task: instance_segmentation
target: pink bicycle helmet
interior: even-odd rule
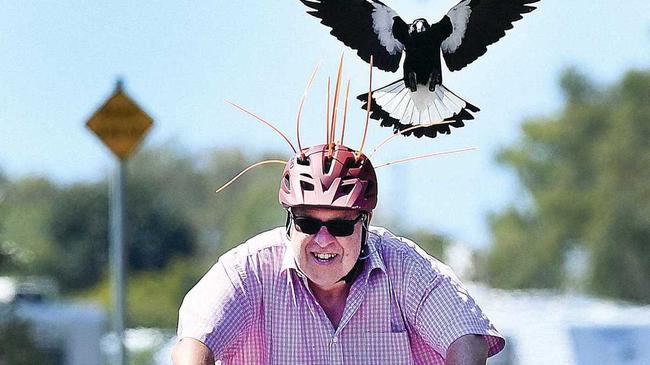
[[[292,157],[285,166],[279,192],[279,202],[286,208],[302,206],[309,206],[348,209],[356,209],[370,213],[377,206],[377,178],[373,167],[369,159],[364,155],[356,156],[356,151],[346,146],[336,145],[332,148],[331,157],[327,145],[319,145],[306,148]]]

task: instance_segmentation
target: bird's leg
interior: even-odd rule
[[[416,73],[413,71],[409,72],[408,73],[405,82],[406,86],[414,93],[417,89],[417,82]]]
[[[441,85],[442,83],[442,76],[440,72],[436,72],[434,71],[431,76],[431,78],[429,84],[429,89],[431,92],[435,91],[435,86],[437,85]]]

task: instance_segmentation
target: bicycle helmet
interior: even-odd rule
[[[363,154],[359,154],[351,148],[341,145],[335,145],[330,149],[328,145],[324,144],[306,148],[294,155],[286,164],[283,173],[279,193],[279,200],[283,207],[288,208],[303,206],[348,209],[355,209],[370,213],[377,206],[377,178],[373,167],[369,159]]]

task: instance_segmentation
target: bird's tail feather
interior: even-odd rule
[[[418,138],[424,136],[433,138],[438,134],[450,134],[450,126],[459,128],[464,126],[464,120],[475,119],[471,112],[478,112],[479,108],[467,102],[441,84],[436,86],[433,92],[425,85],[419,85],[415,92],[410,91],[405,85],[402,79],[373,91],[372,98],[371,118],[380,121],[380,125],[386,127],[392,127],[395,133],[416,125],[423,126],[404,133],[404,135],[414,135]],[[361,94],[356,98],[364,103],[362,107],[365,111],[368,105],[367,94]]]

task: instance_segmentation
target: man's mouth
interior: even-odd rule
[[[338,254],[330,253],[321,253],[311,252],[312,256],[319,262],[325,263],[330,262],[335,258],[339,255]]]

